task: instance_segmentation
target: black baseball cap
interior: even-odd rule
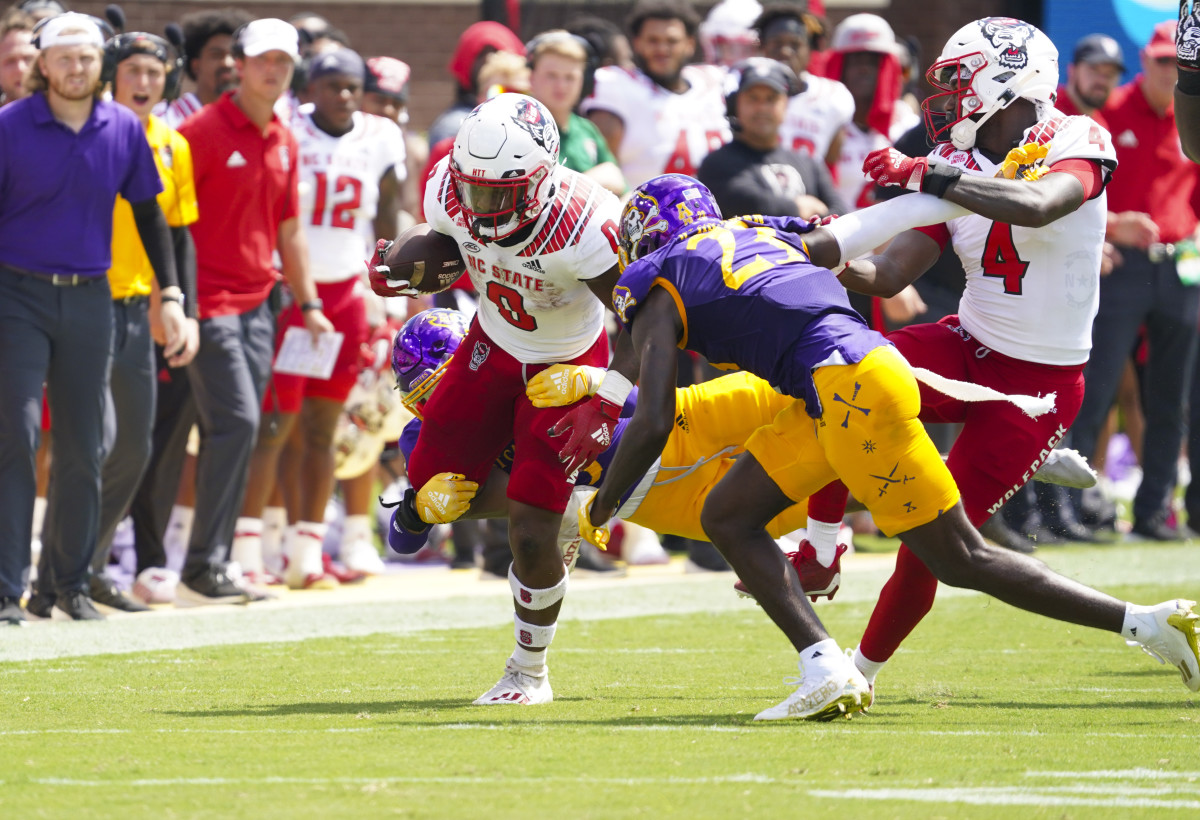
[[[1091,64],[1111,64],[1116,66],[1121,72],[1125,72],[1125,63],[1122,50],[1117,41],[1108,35],[1096,33],[1086,36],[1077,42],[1072,61],[1072,65],[1084,62]]]
[[[736,91],[741,92],[756,85],[765,85],[785,95],[795,94],[797,84],[794,72],[787,66],[775,60],[763,57],[751,57],[737,64],[733,70],[740,74]]]

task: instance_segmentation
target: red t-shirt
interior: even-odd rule
[[[1140,88],[1140,77],[1115,90],[1104,109],[1120,166],[1107,186],[1109,212],[1137,211],[1149,214],[1158,226],[1161,242],[1175,242],[1192,234],[1199,222],[1195,206],[1200,167],[1190,162],[1183,154],[1176,128],[1173,103],[1162,118],[1152,110]]]
[[[1079,110],[1068,93],[1066,85],[1059,85],[1057,92],[1057,98],[1055,104],[1055,108],[1064,114],[1073,116],[1078,115],[1089,116],[1104,128],[1108,130],[1108,123],[1101,110],[1097,110],[1087,114]]]
[[[232,100],[232,91],[188,119],[178,129],[192,146],[199,219],[191,228],[197,255],[197,287],[200,319],[244,313],[263,303],[279,276],[272,261],[281,222],[299,215],[298,148],[292,132],[275,116],[262,132]]]

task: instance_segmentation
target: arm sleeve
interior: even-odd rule
[[[196,289],[196,258],[194,245],[189,228],[184,226],[170,228],[173,244],[177,278],[185,299],[184,307],[186,316],[190,318],[198,318],[198,307]]]
[[[1057,162],[1049,168],[1050,173],[1056,172],[1067,173],[1079,179],[1084,188],[1085,196],[1085,202],[1098,196],[1103,192],[1106,182],[1106,174],[1098,161],[1085,159],[1068,159]]]
[[[170,232],[163,212],[155,197],[132,203],[131,207],[138,232],[160,288],[179,286]]]

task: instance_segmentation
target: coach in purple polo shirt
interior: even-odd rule
[[[20,624],[25,617],[19,603],[30,558],[32,512],[35,493],[34,456],[39,435],[42,391],[45,383],[53,425],[53,465],[46,517],[47,542],[59,545],[50,559],[53,578],[39,580],[39,589],[54,591],[58,613],[74,620],[103,618],[88,597],[88,569],[98,535],[104,404],[109,375],[113,325],[108,277],[114,201],[118,192],[131,203],[138,229],[164,298],[163,316],[170,347],[183,345],[184,318],[166,221],[156,199],[162,185],[139,119],[127,108],[99,99],[103,36],[94,18],[70,12],[45,20],[34,33],[41,51],[26,81],[35,93],[0,109],[0,342],[0,623]]]

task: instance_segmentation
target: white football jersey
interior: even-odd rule
[[[153,113],[161,118],[173,129],[178,129],[182,122],[202,108],[203,104],[194,92],[187,92],[171,102],[162,101],[153,109]]]
[[[338,282],[359,275],[364,269],[364,261],[375,245],[374,220],[378,212],[380,179],[391,172],[401,183],[406,175],[406,154],[402,133],[395,123],[382,117],[355,112],[351,130],[338,138],[320,129],[312,119],[313,105],[300,106],[291,126],[299,149],[300,223],[308,239],[311,272],[315,282]]]
[[[617,264],[617,233],[621,206],[616,197],[585,176],[559,166],[555,169],[555,196],[536,221],[529,239],[512,247],[480,242],[470,234],[449,175],[449,157],[442,159],[429,177],[423,208],[432,229],[456,238],[479,298],[478,316],[483,331],[509,354],[526,364],[568,361],[586,352],[604,331],[605,306],[592,293],[584,282],[607,272]]]
[[[782,145],[794,151],[807,154],[823,161],[835,137],[852,120],[855,110],[854,100],[848,89],[840,82],[827,78],[815,76],[805,72],[802,77],[806,87],[804,91],[789,100],[785,117],[780,129]]]
[[[835,185],[844,202],[855,209],[866,207],[874,203],[873,195],[876,185],[863,171],[863,165],[868,155],[874,151],[889,147],[906,132],[921,121],[919,116],[903,101],[898,100],[893,111],[892,123],[888,134],[884,135],[872,129],[862,131],[853,121],[847,124],[839,158],[833,171]]]
[[[708,65],[689,65],[682,70],[682,77],[689,85],[689,89],[680,95],[664,89],[639,70],[628,71],[613,65],[596,70],[594,94],[582,102],[581,109],[585,114],[593,110],[608,111],[621,119],[624,125],[624,135],[616,158],[630,189],[660,174],[675,173],[693,176],[706,155],[732,138],[726,117],[723,91],[724,69]]]
[[[1107,216],[1107,196],[1102,192],[1073,212],[1042,228],[1011,226],[973,214],[946,222],[952,242],[966,272],[966,288],[958,309],[962,327],[990,349],[1020,360],[1062,366],[1086,363],[1091,347],[1091,326],[1098,307],[1100,267]],[[1049,146],[1049,154],[1036,165],[1050,166],[1064,159],[1089,159],[1103,163],[1106,182],[1117,162],[1110,134],[1091,118],[1054,112],[1027,131],[1022,144],[1033,141]],[[962,152],[945,143],[930,153],[930,158],[962,168],[965,175],[994,176],[999,167],[976,150]]]

